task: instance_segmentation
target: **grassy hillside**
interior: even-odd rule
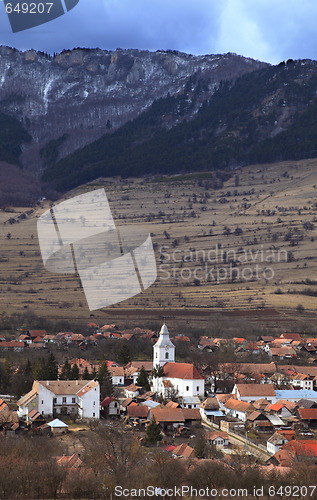
[[[249,166],[236,170],[235,176],[225,181],[222,188],[214,189],[212,174],[192,174],[145,179],[135,178],[124,179],[104,178],[67,193],[67,197],[102,187],[105,188],[117,224],[142,224],[152,233],[158,270],[157,282],[143,293],[113,307],[90,313],[78,277],[53,274],[44,269],[37,239],[36,223],[39,215],[50,207],[49,199],[37,206],[34,212],[0,212],[0,222],[4,236],[0,257],[0,310],[19,313],[31,310],[48,319],[87,320],[92,313],[96,322],[130,321],[137,323],[141,318],[149,320],[168,318],[199,325],[213,320],[214,314],[233,315],[261,326],[271,326],[283,329],[314,328],[317,315],[317,256],[316,252],[317,224],[317,160]]]

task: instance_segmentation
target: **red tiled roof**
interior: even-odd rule
[[[315,440],[292,440],[282,446],[282,449],[289,451],[293,451],[297,455],[312,457],[317,457],[317,441]]]
[[[244,412],[250,409],[251,411],[252,407],[251,403],[241,401],[231,398],[225,403],[225,405],[224,406],[229,409],[239,411]]]
[[[228,433],[215,430],[217,431],[213,431],[209,432],[205,435],[206,439],[207,439],[212,441],[219,437],[220,437],[225,440],[225,439],[228,440],[229,438]]]
[[[270,410],[277,411],[281,410],[284,406],[283,404],[279,403],[274,403],[274,404],[268,407],[267,409]]]
[[[185,363],[177,363],[167,362],[163,367],[164,372],[166,377],[172,378],[176,378],[186,380],[199,380],[203,378],[196,368],[193,364]]]
[[[0,342],[0,348],[8,347],[12,347],[12,348],[16,347],[23,348],[23,343],[16,341],[8,341],[4,342]]]
[[[99,385],[98,382],[92,380],[92,381],[88,382],[90,383],[86,385],[78,392],[77,393],[78,397],[82,397],[85,394],[91,390],[95,388]]]
[[[115,399],[112,397],[107,397],[100,403],[100,407],[101,406],[105,408],[109,406],[109,404]]]
[[[111,376],[120,376],[124,377],[124,371],[123,367],[110,366],[109,369],[109,373],[110,371]]]
[[[183,408],[182,410],[185,420],[201,420],[201,415],[199,409],[191,408]]]
[[[159,407],[155,407],[157,408],[153,408],[149,411],[151,412],[151,416],[155,418],[156,422],[167,422],[184,423],[184,418],[183,413],[181,408],[173,408]]]
[[[298,411],[298,413],[301,419],[304,420],[317,420],[317,408],[299,408]]]
[[[297,333],[292,333],[286,334],[286,333],[281,335],[282,338],[287,339],[299,341],[301,342],[302,340],[301,336]]]
[[[174,449],[173,454],[177,456],[181,456],[185,458],[191,458],[195,456],[195,450],[191,447],[186,444],[187,443],[182,443],[182,444],[178,446]]]
[[[237,388],[241,397],[246,397],[251,396],[249,397],[255,396],[253,397],[260,396],[275,396],[275,392],[274,388],[272,384],[237,384]]]
[[[42,337],[46,335],[46,330],[29,330],[29,335],[32,337],[36,337],[40,336]]]
[[[176,402],[171,401],[167,401],[169,402],[164,406],[167,408],[179,408],[180,406],[180,404]]]
[[[129,417],[134,418],[147,418],[149,410],[147,406],[139,405],[133,406],[129,405],[127,408],[127,410]]]
[[[296,433],[295,430],[289,429],[277,429],[277,431],[276,432],[282,435],[287,439],[290,441],[291,440],[296,437]]]

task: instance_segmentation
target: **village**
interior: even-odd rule
[[[104,359],[97,363],[83,357],[70,359],[59,365],[55,380],[34,380],[30,391],[16,399],[10,394],[0,395],[0,418],[1,440],[30,433],[51,436],[70,433],[74,422],[99,422],[121,428],[137,437],[138,443],[145,446],[150,439],[148,429],[154,423],[157,428],[157,446],[175,460],[220,460],[227,464],[236,455],[250,456],[269,470],[289,470],[301,461],[317,465],[317,339],[294,333],[277,336],[262,336],[252,343],[241,337],[232,339],[200,337],[197,346],[191,348],[192,358],[197,359],[194,350],[201,358],[198,364],[176,362],[177,347],[191,342],[186,335],[176,335],[171,339],[168,327],[164,323],[159,334],[149,330],[137,328],[127,333],[120,332],[115,325],[93,326],[94,333],[86,336],[70,332],[51,335],[44,330],[30,330],[9,341],[1,337],[0,352],[4,355],[9,352],[46,351],[53,345],[62,344],[65,350],[70,345],[84,354],[88,344],[95,346],[105,339],[114,339],[121,344],[122,363]],[[153,360],[129,360],[129,345],[139,335],[153,346]],[[216,363],[217,355],[228,343],[232,345],[237,356],[234,362]],[[67,458],[72,466],[80,467],[81,460],[77,453]],[[254,362],[236,361],[245,353],[251,353]],[[256,362],[264,354],[269,362]],[[101,377],[101,366],[104,371]]]

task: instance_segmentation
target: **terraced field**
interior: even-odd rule
[[[317,226],[317,160],[300,161],[240,168],[220,189],[213,190],[212,174],[193,175],[143,179],[102,179],[68,194],[66,198],[104,186],[117,225],[142,224],[152,235],[156,256],[158,275],[156,282],[143,293],[109,308],[90,312],[78,276],[66,276],[50,273],[44,269],[39,248],[36,225],[38,217],[49,208],[49,201],[42,202],[31,210],[27,208],[8,208],[0,213],[1,240],[0,261],[0,310],[9,313],[30,311],[49,319],[88,320],[93,315],[96,321],[105,322],[110,319],[140,323],[144,317],[155,320],[165,317],[201,324],[212,320],[213,313],[258,322],[264,325],[296,328],[303,324],[315,322],[317,310],[317,259],[316,248]]]

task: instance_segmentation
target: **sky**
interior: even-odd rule
[[[132,48],[153,50],[170,49],[195,54],[215,54],[231,52],[275,64],[288,59],[317,59],[317,0],[311,0],[82,0],[71,10],[60,17],[42,25],[13,34],[5,9],[4,1],[0,0],[0,45],[7,45],[23,50],[32,48],[52,53],[76,47],[99,48],[111,50],[118,48]],[[65,0],[46,0],[56,2]]]

